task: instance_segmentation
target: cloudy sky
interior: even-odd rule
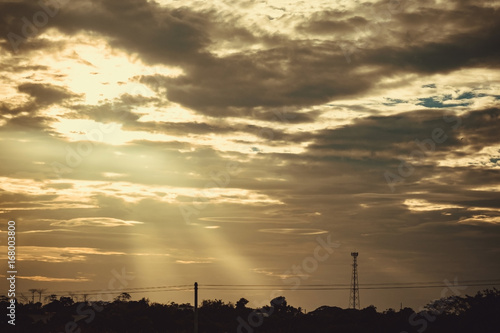
[[[363,284],[492,279],[499,277],[500,203],[500,8],[498,1],[300,1],[282,0],[252,1],[98,0],[73,2],[53,1],[1,1],[0,6],[0,196],[2,269],[5,273],[6,223],[13,218],[17,223],[18,291],[41,287],[50,290],[107,290],[116,271],[134,275],[127,288],[190,284],[277,284],[289,289],[293,281],[307,284],[350,284],[352,251],[359,251],[359,282]],[[402,305],[417,307],[439,297],[442,289],[361,290],[361,307],[373,304],[380,309]],[[283,291],[290,304],[312,310],[321,305],[348,307],[349,291]],[[246,296],[254,307],[271,299],[271,291],[212,291],[200,289],[200,299],[217,298],[233,302]],[[158,301],[192,302],[192,292],[133,293]],[[319,238],[338,245],[327,259],[312,265]],[[291,269],[308,264],[308,272]],[[478,288],[470,286],[464,291],[472,295]],[[119,293],[120,283],[111,283]]]

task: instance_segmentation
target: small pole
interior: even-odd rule
[[[196,281],[194,284],[195,299],[194,300],[194,333],[198,333],[198,284]]]

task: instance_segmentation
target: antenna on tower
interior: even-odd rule
[[[351,252],[351,256],[353,257],[353,268],[351,280],[350,296],[349,301],[349,308],[356,309],[360,309],[359,292],[359,284],[358,279],[357,262],[358,252]]]

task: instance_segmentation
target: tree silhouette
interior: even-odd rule
[[[69,297],[61,296],[59,300],[59,301],[63,307],[68,307],[74,304],[73,298],[71,297]]]
[[[131,295],[128,293],[124,292],[122,293],[115,298],[115,301],[122,302],[126,302],[130,300],[131,299]]]
[[[246,308],[246,306],[249,302],[248,300],[244,298],[240,298],[236,303],[236,309],[241,310]]]
[[[405,308],[398,311],[390,309],[379,313],[373,305],[363,309],[342,309],[338,307],[323,306],[304,315],[300,308],[291,307],[283,296],[272,299],[268,305],[258,309],[247,308],[249,301],[242,297],[234,304],[226,303],[219,299],[202,301],[199,311],[199,322],[200,332],[209,333],[236,332],[242,322],[247,324],[246,330],[240,327],[240,332],[269,333],[326,333],[334,332],[357,333],[416,332],[435,333],[498,333],[500,326],[500,292],[494,289],[480,292],[473,296],[443,298],[429,303],[423,312],[415,313],[411,308]],[[75,303],[71,297],[48,297],[49,302],[43,306],[39,303],[34,304],[28,299],[23,303],[17,304],[16,327],[17,332],[35,332],[39,333],[60,332],[114,333],[123,332],[154,333],[158,332],[181,333],[192,332],[193,308],[191,304],[179,304],[172,302],[168,304],[151,303],[146,297],[138,301],[131,301],[128,293],[122,293],[112,302],[99,301],[90,303],[84,302]],[[0,317],[0,332],[9,331],[8,316]],[[9,298],[0,296],[0,307],[8,307]]]

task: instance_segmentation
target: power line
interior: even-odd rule
[[[177,285],[175,286],[163,286],[145,287],[141,287],[131,288],[119,290],[111,290],[101,289],[87,290],[65,291],[54,291],[47,293],[50,295],[62,296],[63,295],[80,296],[103,295],[117,294],[126,293],[130,294],[137,293],[158,292],[173,291],[192,291],[192,285]]]
[[[351,289],[350,284],[303,284],[296,287],[282,284],[203,284],[199,284],[200,290],[222,291],[226,291],[230,290],[235,291],[285,290],[296,291],[324,291],[347,290]],[[442,281],[414,282],[398,283],[400,282],[382,283],[359,284],[359,289],[370,290],[405,289],[443,288],[457,286],[465,286],[469,287],[476,286],[495,286],[500,285],[500,279],[492,279],[488,280],[465,280],[460,282],[460,285],[456,285],[450,282],[448,284]],[[126,293],[170,292],[175,291],[193,291],[192,285],[184,285],[156,286],[128,288],[117,291],[99,289],[87,290],[61,291],[46,292],[47,294],[59,296],[72,294],[74,296],[104,295]]]
[[[171,289],[180,288],[187,288],[187,287],[191,288],[192,286],[187,284],[185,285],[181,285],[161,286],[141,287],[128,288],[126,289],[131,291],[138,290],[157,289],[164,288],[173,288]],[[75,293],[92,292],[106,292],[111,290],[103,289],[95,289],[93,290],[85,290],[59,291],[55,291],[52,293],[67,293],[71,292]]]
[[[282,290],[301,291],[305,291],[309,290],[314,291],[342,290],[350,290],[353,288],[347,287],[319,287],[305,286],[294,288],[279,286],[274,287],[276,288],[252,288],[244,287],[240,288],[232,287],[225,288],[219,287],[215,288],[213,287],[203,288],[206,290]],[[367,287],[358,287],[358,289],[369,290],[375,290],[398,289],[406,289],[443,288],[450,287],[449,285],[444,284],[440,285],[425,285],[403,286],[389,286]],[[500,285],[500,281],[499,283],[468,284],[467,287],[478,286],[487,286]]]
[[[367,287],[378,286],[401,286],[424,285],[432,285],[447,286],[443,281],[436,281],[432,282],[426,281],[428,282],[405,282],[377,283],[361,284],[359,285]],[[279,284],[204,284],[201,286],[208,287],[283,287],[283,284],[277,285]],[[461,285],[466,284],[478,283],[491,284],[496,284],[500,283],[500,279],[492,279],[488,280],[464,280],[460,282]],[[307,285],[301,284],[302,287],[350,287],[350,284],[311,284]]]

